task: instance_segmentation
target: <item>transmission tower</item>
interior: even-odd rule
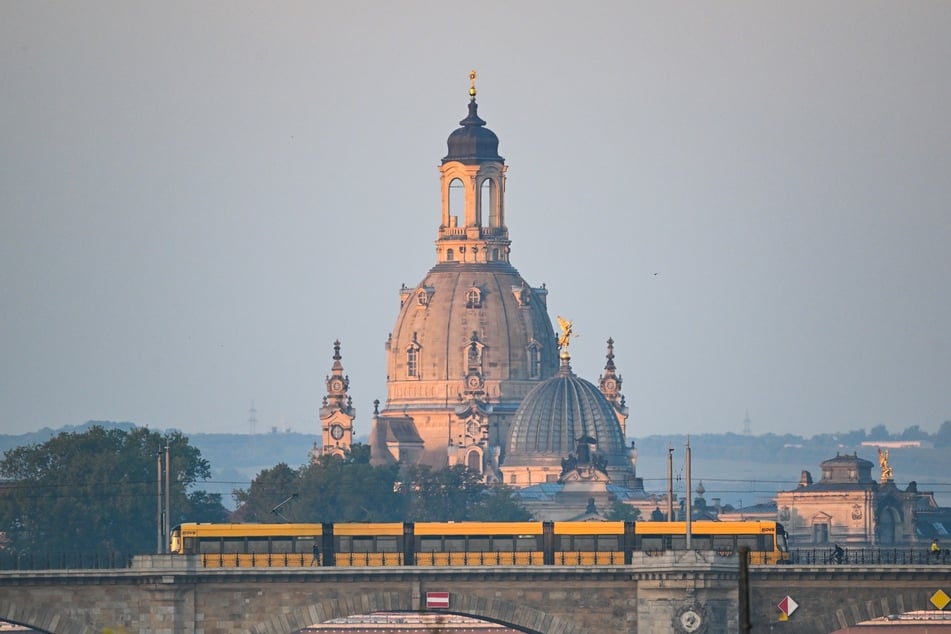
[[[249,411],[249,417],[248,421],[251,435],[255,435],[257,420],[257,411],[254,404],[253,399]]]

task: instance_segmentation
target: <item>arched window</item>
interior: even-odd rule
[[[419,306],[426,306],[428,303],[428,296],[425,290],[419,290],[417,293],[417,302]]]
[[[447,261],[454,261],[455,257],[455,253],[453,249],[449,248],[447,251],[446,257]]]
[[[466,304],[467,308],[477,308],[481,307],[481,291],[477,288],[473,287],[468,290],[466,294]]]
[[[410,346],[407,350],[407,375],[410,377],[418,377],[418,358],[419,348],[415,346]]]
[[[467,468],[478,473],[482,474],[482,454],[477,450],[471,450],[466,457],[466,464]]]
[[[528,345],[528,355],[529,377],[532,378],[540,378],[541,374],[541,356],[539,346],[537,342],[534,341]]]
[[[490,227],[494,227],[498,226],[496,205],[493,193],[494,188],[492,179],[486,178],[482,183],[480,190],[480,208],[482,216],[482,226]]]
[[[449,184],[449,195],[448,199],[449,209],[449,217],[450,227],[458,227],[458,217],[461,212],[464,216],[465,208],[465,190],[463,181],[458,178],[454,178]]]

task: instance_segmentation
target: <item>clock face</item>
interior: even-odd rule
[[[340,379],[336,379],[331,382],[330,386],[332,391],[341,391],[343,388],[343,383]]]
[[[691,633],[698,632],[703,624],[701,615],[695,610],[690,608],[681,612],[678,619],[680,626],[684,632]]]
[[[476,437],[480,429],[480,425],[475,421],[470,421],[467,425],[467,430],[468,434],[472,437]]]
[[[480,387],[481,383],[481,380],[479,376],[474,375],[469,377],[467,383],[469,388],[474,389]]]
[[[606,389],[610,390],[614,390],[616,386],[616,384],[614,380],[606,380],[605,385]]]
[[[330,431],[331,435],[334,439],[339,440],[343,437],[344,433],[344,429],[339,425],[335,425],[332,426]]]

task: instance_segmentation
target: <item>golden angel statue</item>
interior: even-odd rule
[[[572,333],[572,322],[560,316],[557,316],[558,322],[563,333],[558,338],[557,344],[560,350],[561,349],[567,350]]]
[[[878,450],[879,461],[881,469],[881,483],[885,483],[893,479],[893,470],[888,464],[888,451],[880,448]]]

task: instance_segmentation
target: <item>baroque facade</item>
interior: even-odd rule
[[[470,76],[468,114],[447,139],[447,153],[439,166],[441,202],[435,245],[436,263],[415,286],[399,288],[399,309],[394,327],[386,341],[387,395],[385,403],[374,402],[369,440],[372,464],[402,463],[434,466],[462,465],[479,472],[486,482],[503,482],[519,487],[581,479],[592,483],[612,481],[628,485],[638,483],[625,438],[628,410],[621,392],[622,380],[614,365],[613,340],[608,340],[607,364],[597,386],[574,375],[569,364],[570,323],[559,318],[563,333],[557,335],[547,311],[547,287],[530,285],[510,262],[511,242],[506,224],[506,165],[498,150],[499,139],[478,116],[474,71]],[[315,453],[344,452],[352,441],[354,411],[346,393],[350,381],[341,373],[339,343],[335,344],[334,365],[321,411],[323,447]],[[572,406],[558,409],[549,405],[559,398]]]
[[[906,544],[929,540],[939,532],[944,532],[946,509],[939,508],[932,492],[921,492],[913,480],[903,491],[895,483],[887,452],[879,449],[880,477],[877,482],[872,476],[873,463],[854,455],[838,455],[821,463],[822,477],[815,483],[809,471],[803,471],[797,489],[779,492],[774,499],[779,521],[783,523],[791,546],[800,547],[839,544],[843,546],[884,546]]]

